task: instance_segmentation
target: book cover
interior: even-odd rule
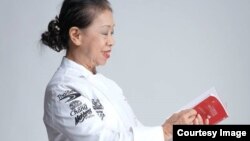
[[[228,112],[226,108],[217,93],[215,89],[216,88],[211,88],[211,89],[207,91],[189,103],[185,106],[182,108],[194,108],[201,116],[204,119],[208,118],[209,120],[209,124],[213,125],[216,124],[217,124],[228,117]]]

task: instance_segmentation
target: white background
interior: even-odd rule
[[[116,23],[115,33],[116,43],[110,60],[105,67],[98,68],[100,72],[117,82],[123,89],[126,96],[139,119],[146,125],[161,125],[168,116],[193,99],[210,88],[215,87],[222,100],[226,103],[230,116],[220,124],[250,124],[250,24],[250,0],[244,0],[128,0],[111,0],[113,6]],[[0,111],[0,133],[2,141],[43,141],[48,140],[44,124],[42,120],[43,112],[43,98],[46,85],[60,63],[64,52],[57,53],[39,43],[41,33],[46,29],[49,22],[60,11],[61,0],[0,0],[0,90],[1,94]]]

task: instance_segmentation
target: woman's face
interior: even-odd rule
[[[81,44],[79,48],[80,53],[84,56],[86,62],[88,67],[95,67],[99,65],[104,65],[110,57],[113,44],[114,44],[113,34],[114,30],[114,23],[113,19],[112,12],[108,10],[105,10],[96,17],[93,22],[87,29],[83,29],[82,34],[81,32],[82,36]]]

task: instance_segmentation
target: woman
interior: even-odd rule
[[[113,34],[114,30],[114,20],[112,14],[112,8],[107,0],[64,0],[59,16],[50,22],[48,26],[48,31],[42,33],[41,42],[56,51],[66,50],[66,54],[63,58],[60,66],[48,84],[46,90],[44,106],[44,121],[50,141],[141,141],[160,141],[172,139],[172,128],[173,124],[203,124],[201,117],[192,109],[188,109],[172,115],[162,126],[148,127],[143,126],[137,119],[123,95],[121,88],[114,82],[96,71],[96,67],[100,65],[104,65],[110,57],[112,48],[114,44]]]

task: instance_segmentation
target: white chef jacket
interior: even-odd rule
[[[46,88],[44,104],[44,115],[43,119],[48,135],[49,141],[164,141],[164,136],[162,126],[148,127],[141,124],[136,117],[123,94],[121,88],[113,81],[105,77],[101,73],[92,74],[89,70],[73,61],[63,57],[62,61],[60,66],[51,79]]]

